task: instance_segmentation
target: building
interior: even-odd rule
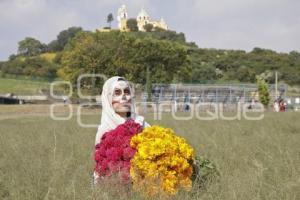
[[[120,31],[128,31],[127,25],[128,15],[127,9],[125,5],[122,5],[118,10],[118,14],[117,18],[118,22],[118,27]]]
[[[159,21],[152,21],[150,16],[143,7],[136,18],[137,22],[138,30],[141,31],[146,31],[144,27],[146,24],[150,24],[154,27],[152,28],[157,28],[165,30],[168,30],[168,26],[164,20],[162,19]],[[118,10],[118,18],[117,16],[118,23],[118,27],[120,31],[129,31],[128,27],[127,26],[128,14],[127,10],[126,5],[122,5]]]

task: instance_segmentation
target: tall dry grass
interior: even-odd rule
[[[173,128],[180,135],[184,136],[196,150],[197,154],[209,159],[217,165],[220,175],[218,179],[207,184],[205,188],[199,189],[194,188],[190,193],[181,192],[175,199],[253,199],[300,199],[300,132],[299,113],[266,113],[264,119],[259,121],[248,121],[244,119],[232,121],[217,120],[213,121],[202,121],[195,119],[184,121],[176,121],[168,114],[164,114],[161,121],[155,121],[151,114],[146,115],[147,121],[151,124],[157,124]],[[94,149],[95,128],[82,128],[78,126],[75,117],[68,121],[54,121],[48,116],[30,116],[20,118],[0,119],[0,199],[125,199],[143,199],[137,194],[130,192],[113,182],[94,187],[92,183],[92,172],[94,165],[93,157]],[[99,121],[100,115],[83,116],[84,121]]]

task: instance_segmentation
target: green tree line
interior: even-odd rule
[[[18,53],[10,56],[8,61],[0,63],[0,69],[2,74],[16,74],[33,76],[58,77],[62,79],[69,80],[75,84],[78,76],[84,73],[101,73],[109,76],[118,75],[123,76],[136,83],[146,84],[147,70],[150,75],[150,81],[153,83],[176,83],[180,82],[193,83],[222,82],[240,82],[255,83],[257,74],[261,77],[268,83],[273,83],[275,79],[275,71],[277,71],[279,79],[291,85],[300,85],[300,53],[296,51],[288,53],[279,53],[272,50],[255,47],[252,51],[248,52],[241,50],[208,49],[200,48],[194,43],[186,41],[184,34],[173,31],[166,31],[160,30],[145,32],[134,31],[130,32],[120,32],[116,30],[112,30],[109,32],[95,32],[85,31],[79,27],[71,27],[62,31],[58,34],[57,38],[48,44],[44,44],[36,39],[28,37],[19,42]],[[44,59],[41,55],[47,53],[51,53],[55,54],[55,58],[51,60]],[[88,86],[89,82],[84,83]]]

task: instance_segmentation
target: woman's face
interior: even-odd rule
[[[112,106],[116,113],[119,113],[130,112],[131,108],[131,99],[132,95],[128,83],[122,80],[121,81],[117,81],[115,85],[114,86],[112,100]]]

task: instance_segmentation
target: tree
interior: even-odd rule
[[[233,74],[235,78],[242,82],[253,82],[255,79],[255,74],[250,68],[243,65],[236,70],[234,70],[234,74]]]
[[[197,65],[193,65],[192,69],[191,80],[194,83],[206,83],[208,81],[215,80],[216,78],[216,70],[211,64],[207,63],[208,64]]]
[[[292,50],[289,54],[289,55],[300,58],[300,53],[299,52],[294,50],[293,52]]]
[[[257,79],[257,83],[259,96],[260,102],[266,107],[268,106],[270,101],[270,97],[268,89],[268,86],[264,79],[262,79],[258,77]]]
[[[17,58],[17,55],[13,54],[12,53],[9,57],[9,61],[11,61]]]
[[[177,81],[182,81],[182,79],[186,78],[186,73],[190,73],[187,69],[187,50],[182,45],[172,42],[164,40],[159,40],[152,38],[148,38],[138,39],[134,42],[132,47],[134,51],[133,57],[134,61],[139,63],[138,67],[133,68],[133,75],[139,83],[145,83],[146,72],[145,69],[149,68],[151,76],[151,82],[162,83],[168,83],[172,82],[175,78],[180,80]]]
[[[189,69],[186,64],[187,62],[187,51],[185,47],[177,43],[169,41],[156,39],[147,37],[143,38],[138,38],[132,33],[124,33],[117,31],[112,31],[109,33],[104,33],[100,32],[92,33],[83,33],[77,36],[72,42],[73,43],[72,48],[67,51],[64,51],[61,60],[62,68],[58,70],[58,75],[62,78],[75,83],[79,75],[83,73],[99,73],[104,74],[109,77],[110,76],[118,75],[126,77],[127,79],[136,83],[146,84],[147,68],[148,68],[150,75],[150,82],[161,83],[171,83],[175,77],[180,81],[184,78],[186,73],[189,73]],[[85,87],[91,85],[91,83],[87,81],[81,84]],[[100,88],[102,87],[96,82],[96,86]]]
[[[50,79],[52,79],[56,77],[56,75],[57,65],[39,57],[40,56],[36,56],[34,57],[27,57],[24,59],[18,59],[18,58],[8,61],[4,63],[2,69],[1,69],[3,73],[9,74],[22,75],[38,77],[46,77]]]
[[[137,20],[133,18],[127,20],[127,24],[126,24],[128,29],[133,32],[134,32],[138,31]]]
[[[114,20],[113,15],[111,12],[107,17],[107,24],[108,22],[110,29],[111,27],[111,22]]]
[[[158,32],[162,32],[166,31],[166,30],[157,26],[155,28],[154,26],[154,31]]]
[[[146,32],[151,32],[153,29],[153,25],[148,23],[149,24],[144,25],[144,30],[145,28]]]
[[[43,53],[44,46],[40,41],[34,38],[28,37],[26,37],[26,38],[18,43],[19,45],[18,49],[18,53],[19,55],[30,56],[34,56],[40,54],[42,51]]]
[[[62,50],[61,49],[61,48],[57,40],[54,40],[50,42],[47,46],[48,46],[48,51],[50,52],[54,52]]]
[[[183,33],[177,33],[174,31],[164,30],[162,31],[157,31],[153,34],[156,34],[159,38],[164,39],[170,40],[172,41],[176,41],[182,43],[186,43],[185,36]],[[155,27],[154,29],[158,28],[159,27]]]
[[[57,35],[57,39],[52,41],[48,44],[48,50],[54,52],[58,51],[62,51],[70,39],[74,38],[77,33],[82,31],[82,28],[80,27],[71,27],[67,29],[62,31]]]

